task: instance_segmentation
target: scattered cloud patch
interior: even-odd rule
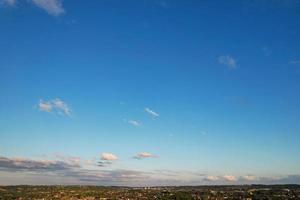
[[[68,156],[61,154],[55,154],[55,158],[56,158],[61,161],[68,163],[72,165],[80,165],[82,161],[80,157],[76,156]]]
[[[31,0],[36,6],[44,10],[49,14],[53,16],[59,16],[65,13],[65,11],[63,7],[62,2],[61,0]]]
[[[254,181],[259,179],[255,176],[249,175],[245,175],[247,176],[242,176],[241,179],[247,181]]]
[[[153,154],[145,152],[140,152],[142,153],[138,153],[138,154],[134,156],[134,159],[136,159],[140,160],[146,158],[150,158],[157,157],[153,155]]]
[[[152,116],[155,117],[159,117],[159,114],[156,112],[148,108],[145,108],[145,112],[146,112]]]
[[[231,182],[237,181],[237,178],[235,176],[231,175],[225,175],[223,176],[224,180],[229,181],[233,181]]]
[[[244,183],[250,184],[248,183],[257,184],[299,184],[300,182],[300,175],[296,175],[276,176],[269,176],[271,177],[265,176],[256,176],[252,175],[238,176],[229,175],[219,176],[208,175],[202,180],[210,182],[214,182],[214,184],[226,184],[229,182],[234,182],[238,184],[246,184]]]
[[[72,112],[71,108],[69,107],[67,103],[64,102],[58,98],[55,99],[47,101],[42,100],[42,99],[39,101],[38,108],[40,111],[45,112],[58,114],[60,115],[71,116]]]
[[[220,56],[218,59],[219,64],[221,64],[227,66],[228,69],[233,70],[237,68],[237,62],[232,56],[228,55],[222,55],[224,56]]]
[[[218,181],[219,179],[219,177],[215,176],[208,176],[203,180],[210,181]]]
[[[102,153],[101,156],[101,160],[109,161],[113,161],[118,160],[118,157],[115,155],[111,153]]]

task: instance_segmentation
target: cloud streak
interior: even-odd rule
[[[141,152],[139,153],[132,158],[140,160],[142,159],[149,158],[157,157],[156,156],[150,153],[146,152]]]
[[[155,117],[159,117],[159,114],[156,112],[148,108],[145,108],[145,112],[146,112],[152,116]]]
[[[98,161],[97,164],[98,167],[106,167],[112,164],[112,162],[110,161]]]
[[[77,164],[73,164],[62,161],[55,161],[39,160],[35,160],[23,158],[14,158],[0,157],[0,169],[4,171],[16,171],[14,172],[21,171],[29,171],[33,172],[50,171],[57,171],[66,170],[72,168],[77,168],[80,166]]]

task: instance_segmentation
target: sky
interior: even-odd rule
[[[69,184],[138,186],[155,185],[188,185],[300,183],[300,122],[300,0],[235,0],[229,1],[199,0],[89,0],[85,1],[59,0],[0,0],[0,185],[33,184]]]

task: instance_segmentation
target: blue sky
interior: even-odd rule
[[[170,0],[101,0],[97,1],[43,0],[1,0],[0,9],[0,184],[90,184],[109,185],[208,184],[281,183],[300,183],[299,159],[300,145],[299,135],[300,103],[300,2],[296,0],[281,1],[277,0],[190,1]]]

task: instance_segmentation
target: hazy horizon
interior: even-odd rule
[[[0,185],[117,185],[121,186],[198,185],[300,184],[300,122],[300,0],[237,0],[227,1],[205,0],[201,1],[193,0],[96,0],[79,1],[63,0],[0,0]]]

